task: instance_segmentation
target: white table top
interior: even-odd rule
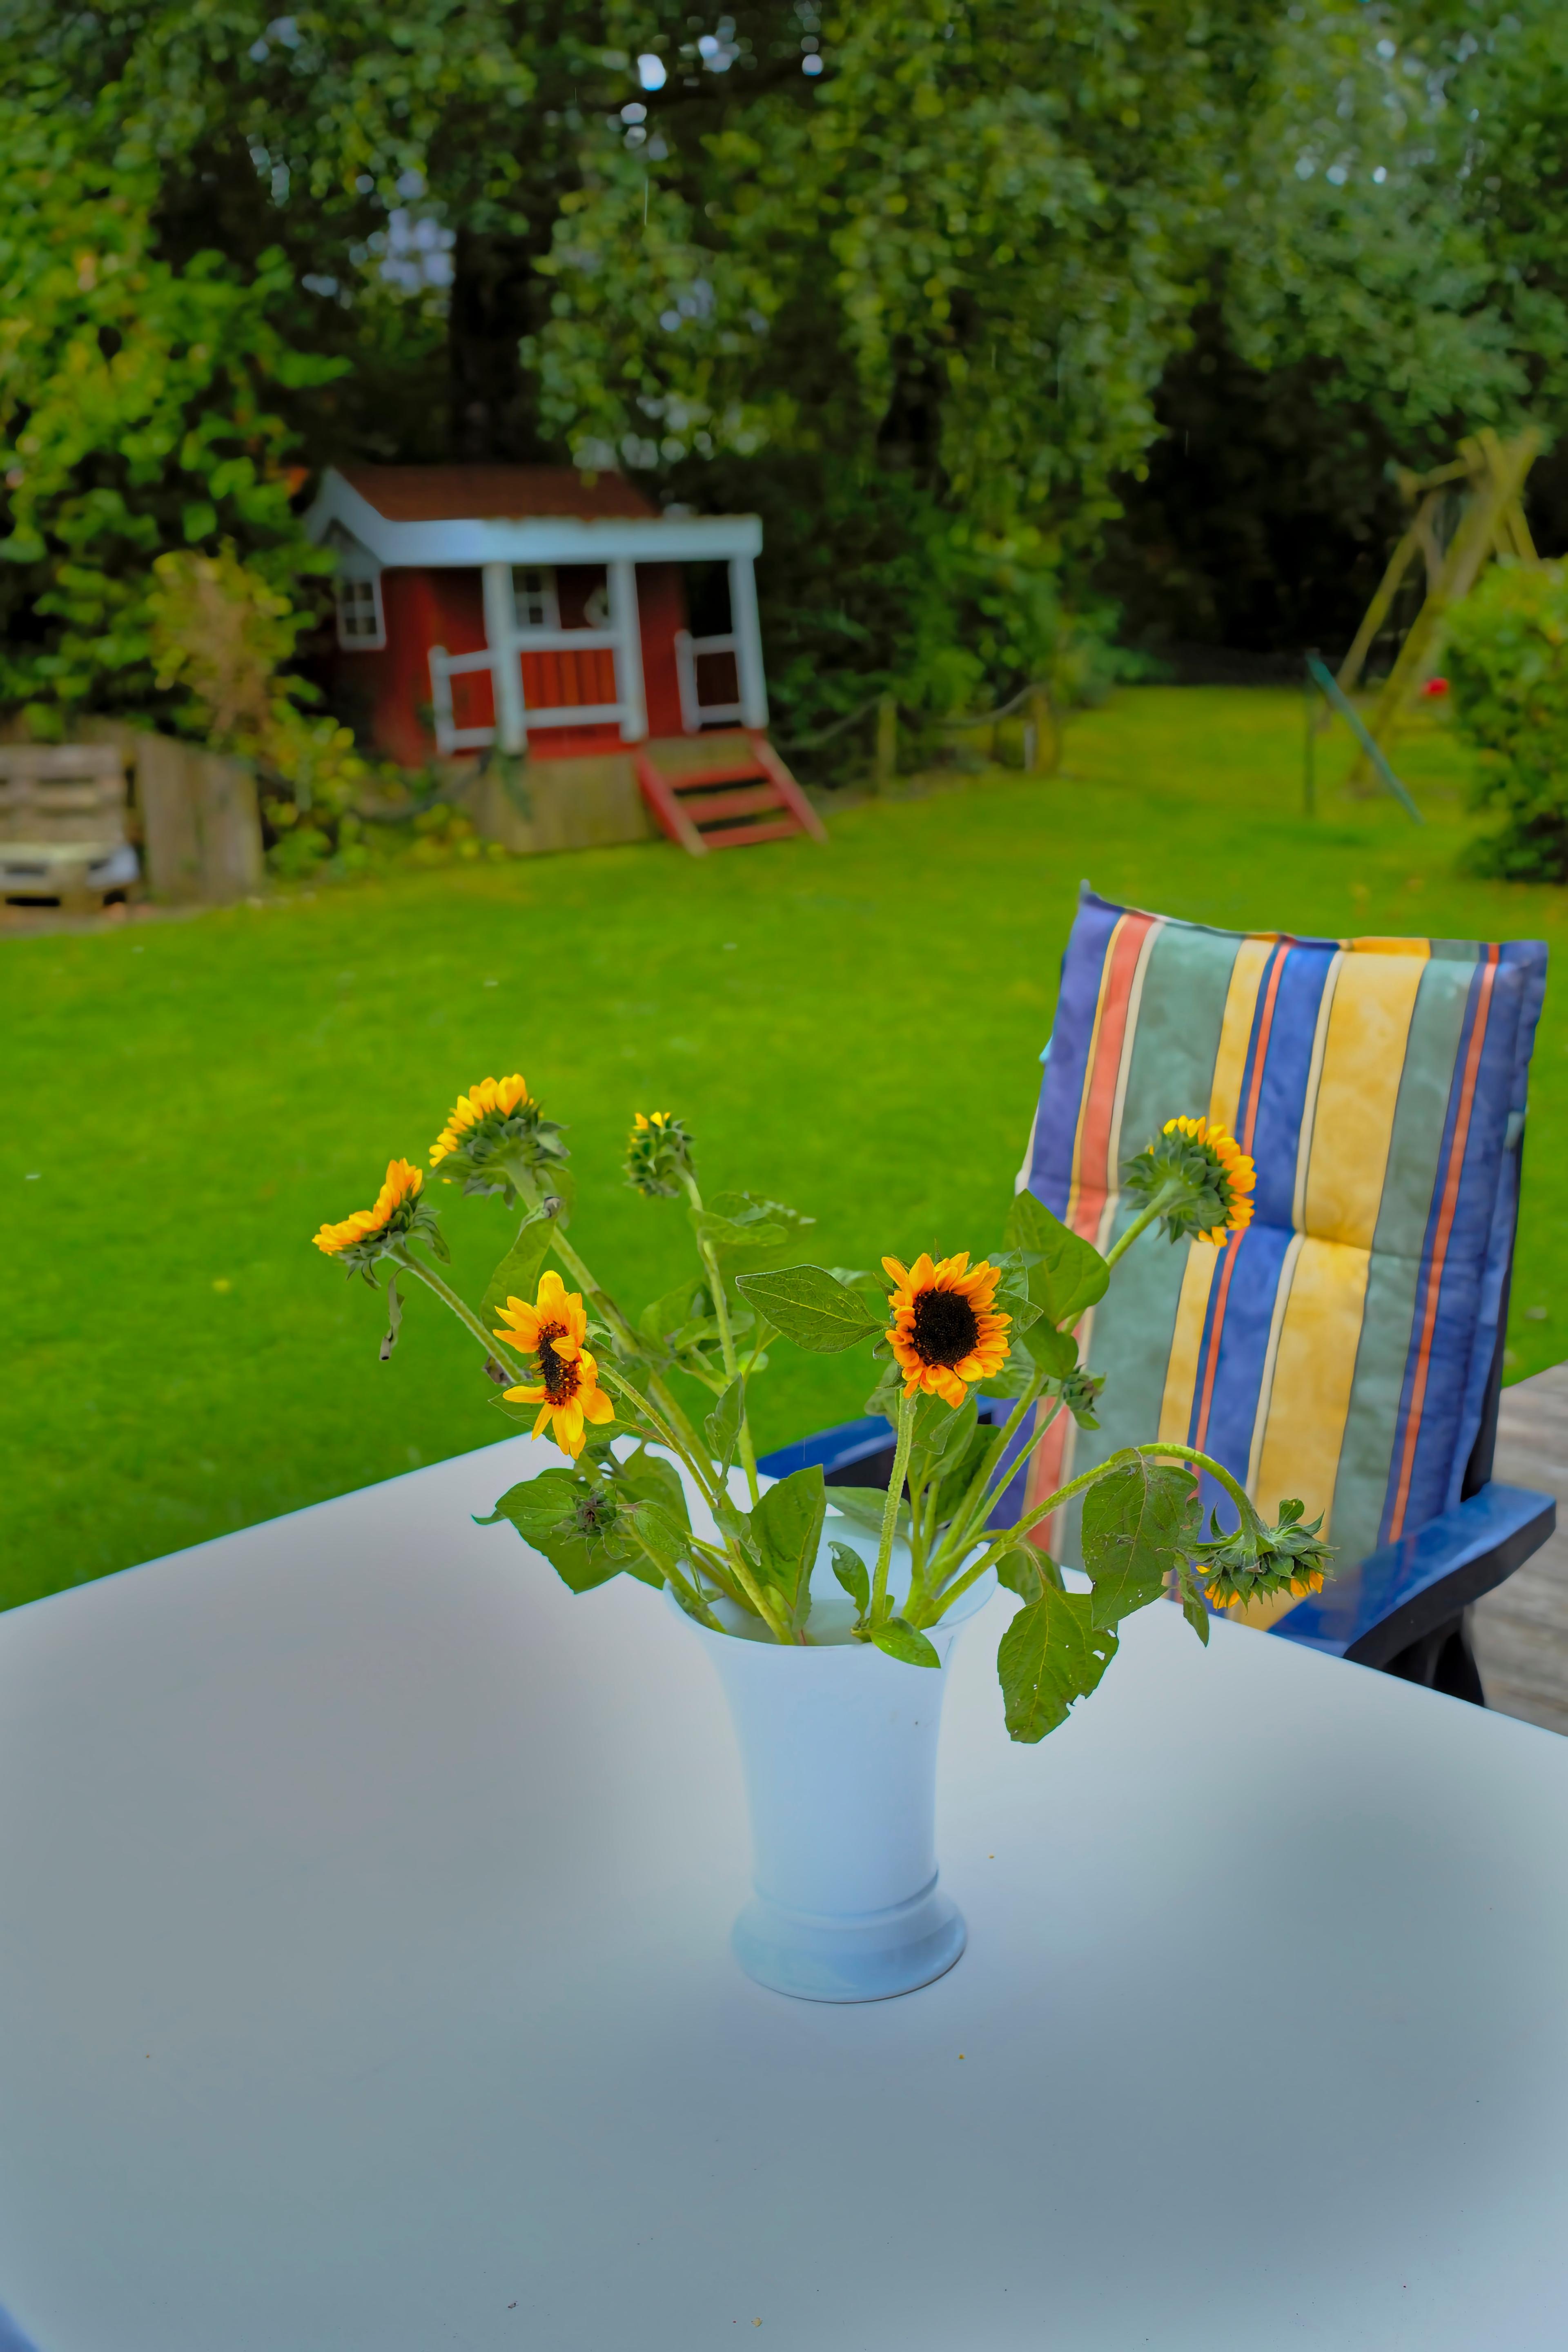
[[[1114,2352],[1562,2347],[1568,2308],[1568,1741],[1226,1625],[1205,1657],[1173,1609],[1135,1619],[1100,1694],[1038,1749],[1006,1743],[993,1665],[1003,1599],[962,1638],[948,1702],[938,1826],[944,1880],[969,1916],[970,1948],[952,1974],[912,1997],[860,2008],[797,2004],[749,1983],[726,1948],[747,1878],[746,1826],[727,1717],[708,1663],[654,1593],[626,1580],[574,1601],[508,1528],[468,1524],[536,1455],[519,1439],[0,1618],[0,2297],[45,2352],[700,2352],[755,2339],[777,2352]]]

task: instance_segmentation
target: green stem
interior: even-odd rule
[[[503,1346],[452,1288],[435,1271],[412,1256],[405,1245],[401,1244],[385,1253],[395,1264],[425,1284],[455,1315],[485,1349],[488,1358],[496,1361],[519,1385],[527,1380],[527,1371],[517,1364]]]
[[[1043,1383],[1032,1386],[1019,1402],[988,1450],[981,1467],[954,1514],[932,1563],[933,1571],[949,1557],[960,1557],[971,1526],[981,1512],[976,1507],[990,1499],[986,1492],[989,1482],[1000,1464],[1009,1442],[1022,1425],[1026,1413],[1043,1392]],[[1042,1427],[1022,1457],[1022,1461],[1045,1433]],[[935,1574],[932,1582],[940,1589],[941,1575]],[[1019,1465],[1016,1463],[1008,1475],[1015,1475]]]
[[[732,1382],[739,1375],[738,1359],[731,1323],[723,1277],[711,1244],[698,1234],[698,1247],[709,1281],[709,1290],[719,1328],[721,1353],[728,1381]],[[737,1445],[747,1481],[751,1505],[754,1508],[761,1498],[754,1446],[744,1405],[743,1391],[742,1420]],[[693,1213],[700,1218],[703,1211],[702,1198],[694,1176],[685,1171],[682,1178]]]
[[[614,1393],[631,1399],[653,1425],[658,1437],[682,1461],[693,1475],[706,1501],[711,1506],[718,1495],[710,1459],[700,1445],[684,1444],[678,1430],[655,1403],[637,1389],[618,1370],[606,1364],[597,1367],[602,1383]]]
[[[1258,1513],[1250,1498],[1237,1480],[1223,1465],[1205,1454],[1189,1446],[1173,1442],[1154,1441],[1137,1445],[1133,1450],[1140,1454],[1156,1455],[1187,1461],[1209,1472],[1225,1489],[1236,1504],[1241,1523],[1258,1525]]]
[[[913,1435],[916,1401],[906,1394],[900,1394],[895,1455],[889,1484],[873,1585],[870,1622],[873,1625],[881,1622],[895,1530]]]
[[[622,1346],[634,1355],[644,1352],[637,1338],[612,1297],[598,1284],[580,1255],[567,1239],[558,1219],[552,1221],[552,1246],[574,1279],[588,1296],[604,1321],[608,1324]]]
[[[1189,1193],[1191,1188],[1184,1181],[1173,1181],[1166,1184],[1111,1246],[1105,1255],[1107,1269],[1112,1267],[1144,1230],[1172,1206]]]

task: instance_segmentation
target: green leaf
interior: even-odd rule
[[[1069,1331],[1056,1328],[1047,1317],[1043,1317],[1023,1333],[1020,1343],[1039,1370],[1049,1377],[1059,1380],[1068,1377],[1076,1370],[1079,1360],[1077,1340]]]
[[[847,1544],[835,1540],[830,1544],[834,1575],[841,1587],[855,1602],[862,1619],[868,1613],[871,1591],[869,1572],[861,1556]]]
[[[912,1629],[902,1618],[895,1618],[871,1630],[871,1640],[879,1649],[900,1662],[926,1668],[941,1668],[940,1654],[925,1634]]]
[[[1028,1268],[1027,1292],[1054,1327],[1069,1326],[1106,1292],[1110,1272],[1100,1253],[1066,1226],[1026,1191],[1015,1195],[1004,1230],[1008,1247],[1019,1249],[1034,1261]]]
[[[635,1520],[639,1534],[660,1560],[677,1568],[689,1555],[689,1529],[657,1499],[644,1496],[635,1503],[626,1516]]]
[[[894,1360],[889,1359],[882,1370],[876,1386],[865,1402],[862,1410],[867,1415],[880,1415],[891,1424],[896,1423],[899,1403],[901,1395],[904,1377]]]
[[[1184,1562],[1178,1573],[1178,1589],[1184,1615],[1205,1646],[1208,1645],[1210,1630],[1209,1611],[1201,1588],[1190,1567]]]
[[[1002,1637],[996,1660],[1007,1728],[1014,1740],[1032,1745],[1064,1722],[1075,1700],[1094,1691],[1118,1646],[1116,1633],[1091,1622],[1090,1596],[1061,1592],[1048,1587],[1016,1614]]]
[[[963,1403],[955,1408],[940,1397],[922,1391],[914,1400],[914,1420],[910,1452],[912,1465],[918,1456],[922,1462],[921,1483],[962,1457],[968,1447],[978,1416],[978,1400],[973,1391],[966,1393]]]
[[[1092,1614],[1095,1624],[1108,1627],[1162,1596],[1168,1577],[1179,1570],[1187,1543],[1197,1537],[1199,1517],[1192,1473],[1184,1466],[1139,1456],[1102,1475],[1083,1496],[1082,1546],[1085,1569],[1093,1580]]]
[[[740,1192],[723,1192],[710,1197],[702,1212],[691,1212],[691,1222],[699,1238],[713,1252],[721,1267],[728,1271],[743,1265],[756,1270],[787,1255],[813,1227],[816,1222],[784,1204]]]
[[[550,1469],[509,1489],[489,1517],[476,1519],[476,1525],[488,1526],[507,1518],[530,1546],[543,1555],[571,1591],[579,1594],[596,1588],[630,1566],[637,1574],[646,1563],[635,1562],[626,1544],[598,1539],[584,1532],[584,1504],[593,1496],[592,1487],[574,1470]]]
[[[694,1300],[699,1292],[707,1297],[707,1276],[696,1274],[647,1307],[638,1319],[638,1328],[644,1337],[656,1344],[668,1339],[692,1319]]]
[[[801,1347],[815,1352],[839,1352],[882,1329],[886,1318],[870,1316],[864,1300],[822,1267],[806,1265],[739,1276],[737,1286],[782,1334]]]
[[[835,1484],[827,1492],[827,1501],[847,1518],[879,1534],[882,1526],[887,1498],[885,1490]],[[910,1522],[908,1499],[900,1498],[896,1534],[908,1538]]]
[[[509,1297],[515,1296],[531,1306],[536,1296],[540,1269],[550,1244],[553,1221],[535,1217],[525,1222],[509,1251],[496,1267],[483,1295],[479,1312],[488,1329],[498,1320]]]
[[[1006,1553],[996,1563],[995,1571],[999,1582],[1026,1601],[1034,1602],[1047,1587],[1058,1591],[1066,1591],[1059,1567],[1044,1550],[1030,1543],[1023,1543]]]
[[[616,1486],[624,1486],[633,1497],[657,1502],[670,1519],[689,1533],[689,1513],[684,1486],[674,1464],[647,1451],[646,1444],[637,1448],[624,1461],[614,1464],[611,1473]]]
[[[721,1487],[711,1506],[712,1515],[721,1532],[735,1541],[753,1564],[760,1564],[762,1545],[752,1528],[751,1516],[738,1507]]]
[[[573,1518],[576,1507],[578,1481],[574,1473],[560,1469],[549,1469],[510,1488],[498,1501],[489,1517],[475,1517],[475,1525],[491,1526],[505,1518],[529,1541]]]
[[[713,1412],[706,1417],[704,1427],[710,1450],[721,1472],[728,1468],[738,1442],[745,1408],[745,1381],[738,1377],[725,1388]]]
[[[993,1302],[995,1310],[1011,1318],[1011,1337],[1016,1340],[1041,1319],[1045,1310],[1024,1292],[1012,1287],[996,1290]]]
[[[216,530],[217,520],[216,509],[208,500],[199,500],[187,503],[182,507],[182,528],[184,539],[190,544],[209,537]]]
[[[864,1291],[876,1296],[879,1304],[887,1294],[886,1276],[870,1270],[834,1266],[828,1270],[836,1280],[847,1287]]]
[[[802,1619],[809,1606],[809,1581],[820,1545],[827,1496],[820,1465],[813,1465],[791,1474],[763,1493],[750,1515],[752,1532],[761,1548],[763,1573],[785,1594],[793,1616]]]

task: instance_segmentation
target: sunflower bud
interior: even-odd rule
[[[629,1186],[647,1197],[676,1197],[693,1176],[692,1139],[678,1116],[661,1111],[646,1115],[638,1112],[628,1139],[625,1167]]]
[[[519,1193],[533,1205],[547,1172],[570,1156],[559,1126],[543,1118],[538,1100],[530,1095],[521,1073],[503,1079],[485,1078],[458,1098],[430,1151],[431,1165],[445,1181],[460,1181],[466,1194],[503,1194],[509,1206]]]
[[[1295,1498],[1280,1501],[1279,1524],[1270,1528],[1249,1509],[1233,1533],[1224,1535],[1211,1513],[1210,1540],[1191,1547],[1192,1563],[1203,1579],[1209,1601],[1216,1608],[1227,1608],[1287,1590],[1299,1598],[1321,1591],[1332,1550],[1320,1539],[1322,1515],[1307,1523],[1302,1502]]]
[[[382,1256],[410,1239],[422,1238],[443,1258],[447,1254],[432,1206],[422,1195],[423,1173],[405,1160],[393,1160],[388,1165],[385,1178],[373,1208],[355,1212],[341,1222],[323,1224],[313,1237],[315,1245],[350,1273],[358,1272],[374,1281],[371,1270]]]
[[[1253,1162],[1222,1125],[1206,1119],[1181,1117],[1168,1121],[1160,1135],[1123,1168],[1123,1188],[1130,1200],[1140,1208],[1158,1205],[1161,1223],[1172,1243],[1192,1234],[1221,1244],[1251,1223],[1256,1175]]]

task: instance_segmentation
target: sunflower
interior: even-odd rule
[[[1242,1233],[1250,1223],[1254,1213],[1255,1164],[1222,1124],[1200,1118],[1180,1117],[1166,1122],[1163,1133],[1182,1135],[1208,1156],[1215,1168],[1210,1181],[1226,1211],[1225,1221],[1202,1236],[1217,1244],[1225,1244],[1232,1233]]]
[[[582,1453],[585,1439],[584,1423],[607,1423],[616,1418],[610,1398],[598,1387],[596,1361],[584,1347],[586,1318],[581,1294],[566,1292],[559,1274],[551,1268],[542,1274],[535,1305],[510,1297],[502,1312],[503,1328],[494,1335],[536,1360],[540,1378],[535,1385],[510,1389],[504,1391],[507,1401],[542,1405],[533,1433],[540,1436],[552,1423],[554,1440],[574,1460]]]
[[[690,1155],[692,1139],[679,1115],[657,1111],[650,1114],[637,1113],[627,1144],[626,1172],[629,1186],[648,1197],[678,1197],[683,1181],[691,1171]]]
[[[337,1223],[324,1223],[313,1238],[316,1247],[331,1256],[352,1251],[360,1256],[379,1255],[382,1246],[411,1228],[415,1221],[415,1205],[423,1182],[422,1171],[404,1160],[392,1160],[373,1209],[357,1211]]]
[[[1172,1243],[1192,1234],[1221,1245],[1252,1223],[1256,1178],[1254,1163],[1222,1124],[1205,1118],[1183,1116],[1168,1120],[1161,1133],[1123,1169],[1123,1187],[1129,1200],[1148,1209],[1158,1204],[1161,1222]]]
[[[458,1097],[440,1135],[430,1148],[429,1158],[433,1168],[461,1147],[472,1131],[493,1116],[498,1126],[521,1107],[532,1103],[522,1075],[515,1074],[500,1080],[488,1076]]]
[[[920,1391],[940,1396],[955,1408],[964,1402],[965,1387],[997,1372],[1008,1357],[1010,1317],[990,1311],[1000,1271],[984,1262],[970,1270],[968,1251],[937,1263],[923,1253],[909,1270],[897,1258],[884,1257],[882,1265],[897,1286],[890,1300],[893,1320],[888,1339],[904,1380],[906,1398]]]

